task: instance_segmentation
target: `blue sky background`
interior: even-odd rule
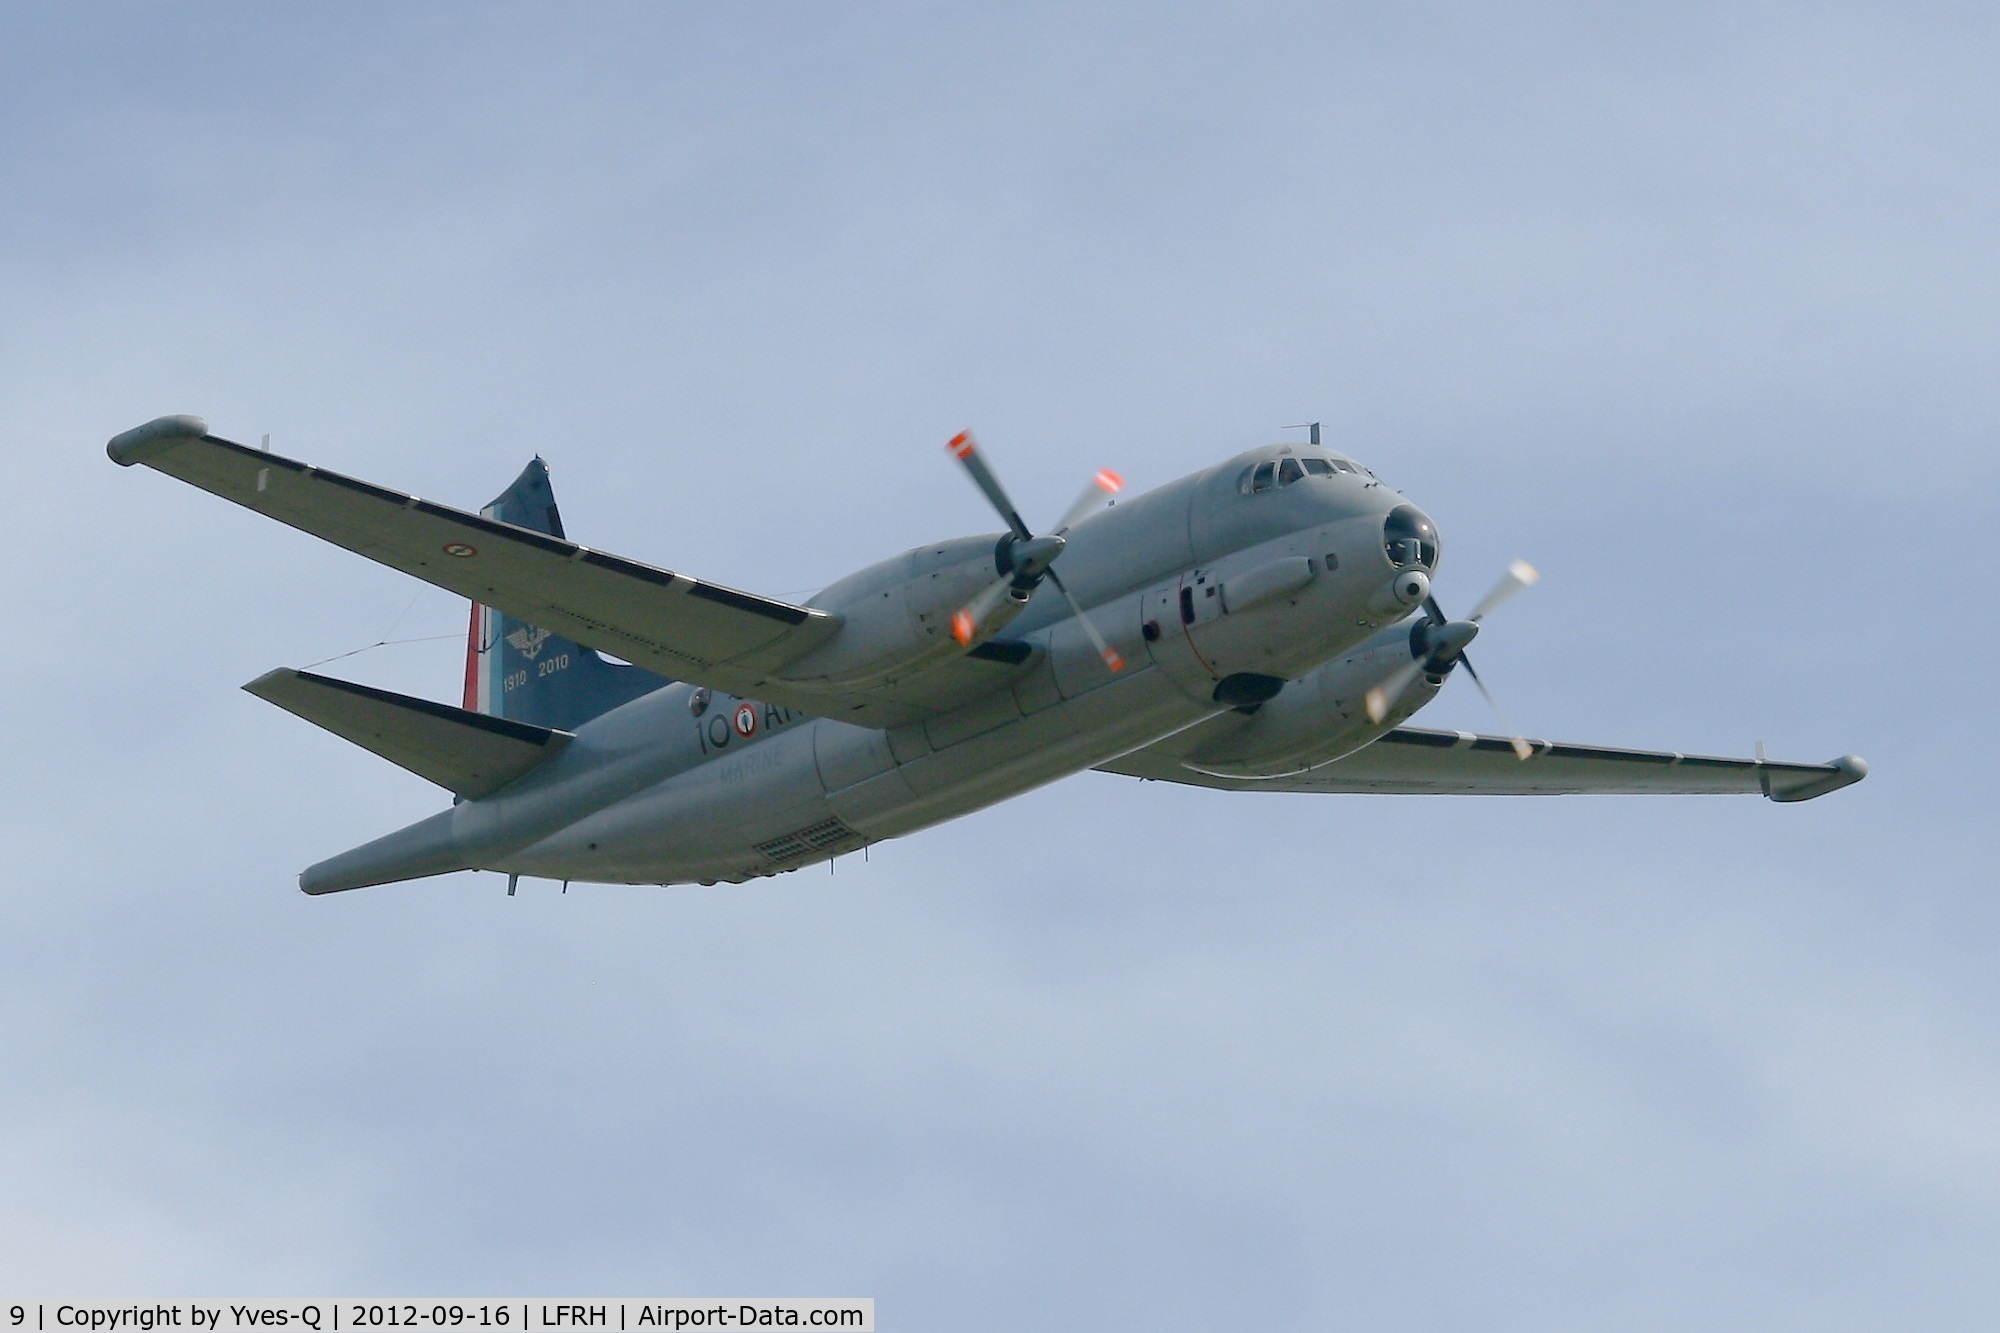
[[[0,14],[0,436],[8,469],[0,905],[0,1286],[19,1294],[875,1295],[883,1327],[1979,1328],[2000,1302],[2000,920],[1992,856],[1995,462],[2000,19],[1977,5],[831,6],[16,6]],[[1517,555],[1546,575],[1481,638],[1481,668],[1531,735],[1723,753],[1868,757],[1869,781],[1820,802],[1246,797],[1086,775],[838,865],[738,889],[572,889],[472,875],[309,901],[292,884],[301,866],[441,807],[436,790],[239,692],[238,683],[378,641],[462,633],[463,604],[101,453],[111,433],[175,410],[203,413],[216,431],[456,505],[483,503],[539,450],[582,541],[760,591],[798,594],[917,542],[991,526],[939,445],[974,425],[1029,514],[1053,514],[1101,464],[1145,487],[1314,419],[1439,521],[1446,606],[1465,607]],[[449,637],[352,656],[329,669],[439,699],[456,697],[461,647]],[[1422,721],[1491,729],[1476,693],[1455,682]]]

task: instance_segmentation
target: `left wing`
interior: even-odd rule
[[[1498,795],[1627,794],[1760,794],[1779,802],[1805,801],[1860,781],[1867,773],[1866,763],[1851,754],[1825,764],[1801,764],[1531,741],[1532,755],[1521,761],[1508,738],[1400,727],[1353,754],[1305,773],[1272,779],[1219,776],[1190,769],[1181,765],[1176,736],[1098,767],[1101,771],[1225,790],[1281,792]]]
[[[775,679],[778,668],[828,641],[843,624],[838,616],[710,583],[421,499],[210,435],[198,416],[163,417],[112,439],[106,452],[120,465],[142,464],[440,587],[674,679],[871,726],[900,725],[924,714],[892,698],[809,690]]]

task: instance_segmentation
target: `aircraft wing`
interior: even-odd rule
[[[1175,737],[1101,766],[1101,771],[1226,790],[1280,792],[1490,795],[1631,794],[1762,794],[1779,803],[1807,800],[1862,780],[1868,769],[1861,759],[1849,755],[1826,764],[1802,764],[1532,741],[1533,753],[1526,761],[1517,757],[1508,738],[1402,727],[1390,731],[1363,749],[1325,766],[1285,778],[1263,779],[1212,775],[1182,766]]]
[[[407,495],[210,435],[200,417],[164,417],[113,438],[106,452],[120,465],[142,464],[440,587],[669,677],[818,714],[879,726],[904,723],[923,714],[891,700],[808,691],[774,678],[777,668],[808,653],[839,630],[841,619],[826,612],[747,593]]]

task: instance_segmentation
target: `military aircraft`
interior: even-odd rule
[[[1458,669],[1477,679],[1466,650],[1489,614],[1536,578],[1518,561],[1463,620],[1448,618],[1431,590],[1441,551],[1433,521],[1348,455],[1313,442],[1260,447],[1126,501],[1105,503],[1123,482],[1102,471],[1056,524],[1037,534],[1023,519],[969,432],[948,446],[1007,529],[928,544],[844,577],[800,605],[742,591],[570,542],[539,456],[481,513],[462,511],[217,437],[198,416],[166,416],[112,438],[107,453],[120,465],[142,464],[472,600],[462,707],[292,669],[273,670],[243,688],[451,791],[452,807],[304,870],[300,888],[321,894],[472,869],[555,880],[637,884],[741,882],[807,866],[951,819],[1084,769],[1234,791],[1345,793],[1757,793],[1779,802],[1805,801],[1859,781],[1868,770],[1855,756],[1809,765],[1589,746],[1403,726]]]

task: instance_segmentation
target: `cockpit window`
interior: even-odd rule
[[[1257,464],[1243,473],[1238,487],[1243,494],[1254,494],[1290,485],[1309,476],[1330,477],[1341,471],[1353,472],[1358,469],[1344,461],[1313,457],[1286,457]]]
[[[1438,538],[1434,525],[1421,511],[1410,505],[1399,505],[1387,515],[1384,522],[1384,538],[1385,550],[1391,562],[1399,567],[1420,566],[1428,570],[1436,566],[1438,555]]]
[[[1358,471],[1357,466],[1344,459],[1337,458],[1332,460],[1334,468],[1341,472],[1354,473]]]

